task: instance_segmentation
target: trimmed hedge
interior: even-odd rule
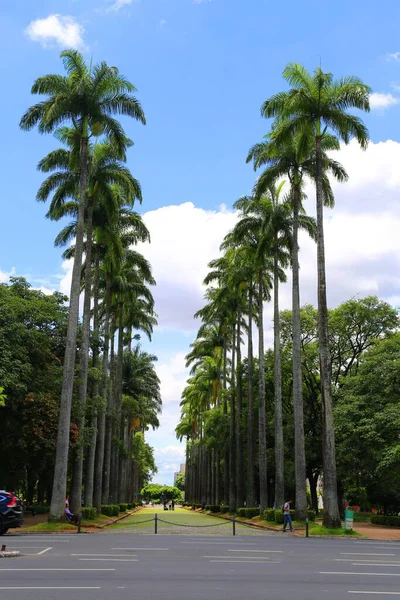
[[[236,510],[237,514],[239,517],[243,517],[249,519],[251,519],[257,516],[259,516],[260,512],[259,508],[253,507],[255,508],[249,507],[243,507]]]
[[[120,512],[126,512],[128,508],[128,503],[120,503],[119,506]]]
[[[400,527],[400,517],[398,516],[375,515],[374,515],[371,518],[371,522],[372,524],[383,525],[394,527]]]
[[[120,509],[119,505],[102,505],[101,508],[101,512],[103,515],[110,516],[118,516]]]
[[[136,503],[127,503],[127,510],[131,510],[135,508],[136,508]]]
[[[273,509],[268,509],[264,511],[263,516],[264,520],[270,522],[275,522],[275,510]]]
[[[82,519],[87,520],[95,520],[97,516],[97,512],[95,507],[82,507]]]
[[[215,513],[219,513],[220,511],[220,506],[218,505],[206,505],[206,510]]]
[[[229,506],[223,505],[221,505],[220,507],[220,511],[223,515],[224,514],[229,512]]]

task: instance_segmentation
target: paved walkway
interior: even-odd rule
[[[369,523],[355,523],[354,526],[355,531],[356,531],[370,539],[381,540],[396,540],[400,541],[400,529],[396,528],[373,525]]]

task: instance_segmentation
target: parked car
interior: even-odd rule
[[[8,529],[20,527],[23,523],[23,508],[22,501],[13,493],[2,490],[0,490],[0,536],[7,533]]]

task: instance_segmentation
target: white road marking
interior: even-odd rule
[[[71,587],[73,586],[66,587],[44,587],[40,586],[42,587],[0,587],[1,590],[98,590],[102,588],[100,587]]]
[[[349,594],[370,594],[389,595],[400,595],[400,592],[396,592],[380,591],[348,591]]]
[[[123,550],[142,551],[169,551],[169,548],[111,548],[111,550]]]
[[[341,552],[340,555],[350,555],[369,556],[395,556],[395,554],[391,554],[365,553],[357,553]]]
[[[52,547],[47,547],[49,548],[46,548],[40,552],[37,553],[37,555],[42,555],[51,550],[52,550]]]
[[[240,559],[250,560],[265,561],[270,561],[269,557],[259,556],[239,556],[235,557],[231,556],[203,556],[203,558],[210,559],[229,559],[233,560]]]
[[[400,578],[400,573],[387,573],[365,572],[337,572],[334,571],[330,572],[318,572],[319,574],[340,575],[353,575],[372,576],[399,576]],[[368,565],[364,565],[362,566],[366,566]]]
[[[381,560],[373,559],[364,559],[353,557],[355,558],[349,559],[351,558],[343,559],[333,559],[337,562],[355,562],[355,561],[359,563],[368,564],[374,563],[381,564],[389,563],[393,564],[396,560],[397,559],[385,559]],[[396,563],[396,564],[400,564],[400,563]]]
[[[245,560],[237,560],[233,559],[231,560],[210,560],[210,563],[234,563],[253,564],[257,564],[262,565],[269,564],[267,565],[274,564],[281,564],[281,561],[273,561],[266,563],[261,561]]]
[[[7,571],[8,572],[27,572],[25,571],[34,572],[41,572],[48,571],[57,572],[61,572],[69,571],[67,572],[84,571],[115,571],[115,568],[0,568],[1,572]]]
[[[362,562],[352,562],[351,565],[354,566],[370,566],[389,567],[400,567],[400,563],[399,562],[395,563],[391,562],[370,563]]]
[[[135,554],[72,554],[69,556],[76,557],[109,557],[120,558],[125,557],[123,558],[133,557],[137,555]]]
[[[104,561],[111,562],[109,561],[118,562],[138,562],[138,560],[137,559],[125,558],[126,559],[120,558],[113,558],[115,559],[109,558],[81,558],[78,560],[83,561]]]
[[[199,544],[220,545],[232,545],[232,542],[224,542],[210,541],[212,542],[204,541],[182,541],[181,544],[194,544],[198,545]],[[256,544],[254,543],[237,542],[237,545],[240,546],[244,545],[249,546],[256,546]]]
[[[283,551],[279,551],[263,550],[256,550],[236,549],[228,549],[229,552],[243,552],[262,553],[283,553]]]

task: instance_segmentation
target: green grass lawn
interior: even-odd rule
[[[24,532],[59,532],[64,531],[68,532],[73,531],[77,531],[77,526],[65,522],[61,523],[54,523],[45,521],[43,522],[26,527],[22,528]],[[93,520],[87,520],[83,519],[81,524],[82,528],[93,528],[99,525],[103,525],[117,517],[109,517],[104,515],[100,515]]]
[[[164,511],[162,507],[147,507],[119,522],[107,527],[107,531],[112,531],[146,533],[154,532],[155,527],[154,520],[155,513],[158,518],[158,533],[181,533],[205,534],[232,535],[232,524],[230,520],[224,520],[211,516],[206,513],[198,512],[176,507],[175,511]],[[237,523],[237,535],[256,535],[263,532],[254,531]],[[165,524],[163,521],[169,521]]]

